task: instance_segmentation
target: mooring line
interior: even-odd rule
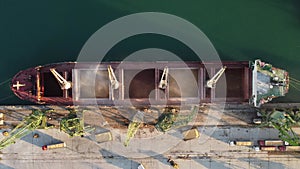
[[[6,80],[5,81],[0,83],[0,86],[10,81],[12,79],[10,78]]]
[[[294,78],[290,77],[291,81],[292,80],[300,83],[300,80],[298,80]]]
[[[0,98],[0,102],[1,102],[10,98],[14,96],[13,94],[11,95],[10,95],[1,99]]]
[[[300,88],[299,88],[292,84],[289,84],[297,90],[300,91]]]

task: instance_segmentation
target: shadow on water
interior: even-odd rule
[[[37,146],[40,147],[44,146],[42,145],[47,145],[52,144],[61,143],[62,141],[55,138],[49,135],[36,130],[27,135],[21,138],[21,140],[22,140]],[[38,134],[40,136],[37,138],[33,138],[34,134]]]
[[[100,149],[100,152],[102,156],[106,161],[107,163],[111,164],[120,168],[128,169],[137,168],[139,165],[139,163],[126,157],[116,154],[105,149]]]
[[[254,61],[255,59],[259,59],[265,62],[270,62],[268,63],[274,64],[275,67],[282,68],[282,69],[286,68],[283,62],[281,61],[283,60],[282,56],[276,55],[273,54],[273,53],[263,50],[254,49],[248,48],[243,48],[245,49],[240,49],[240,52],[246,55],[253,57],[253,60],[250,61]]]
[[[251,168],[259,169],[262,168],[279,169],[290,168],[284,164],[278,162],[274,162],[270,160],[264,160],[257,158],[238,158],[238,160],[247,162]]]

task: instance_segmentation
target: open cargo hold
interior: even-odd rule
[[[194,104],[216,102],[249,102],[257,107],[277,97],[286,95],[288,88],[288,73],[284,70],[273,67],[269,64],[256,60],[253,64],[246,61],[224,62],[221,63],[215,62],[132,62],[78,63],[74,62],[58,63],[35,67],[24,70],[16,74],[12,80],[11,89],[19,98],[41,104],[66,105],[128,105],[128,103],[135,105],[159,105],[163,104],[172,105],[180,104],[183,102],[189,104]],[[208,81],[215,83],[210,88],[211,84],[207,85]]]

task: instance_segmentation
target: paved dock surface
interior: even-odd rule
[[[53,169],[65,168],[84,169],[136,169],[141,162],[148,169],[161,169],[172,168],[166,160],[170,157],[179,164],[180,169],[194,169],[209,168],[213,169],[234,168],[238,169],[243,168],[248,169],[253,168],[257,169],[262,168],[278,169],[287,168],[299,168],[300,162],[299,158],[300,154],[294,153],[290,154],[261,152],[254,151],[252,147],[238,146],[231,146],[227,143],[232,140],[248,140],[252,141],[256,144],[259,139],[278,139],[278,132],[270,128],[258,128],[250,123],[249,117],[255,116],[255,112],[249,112],[248,117],[245,109],[239,109],[239,110],[227,107],[220,117],[220,115],[215,107],[209,115],[203,112],[202,117],[196,117],[206,119],[199,123],[198,129],[201,134],[200,138],[187,141],[182,141],[182,133],[190,128],[189,126],[179,128],[163,133],[157,131],[153,131],[148,128],[140,129],[127,148],[123,145],[126,135],[126,128],[115,128],[108,124],[104,123],[107,118],[102,118],[93,111],[85,114],[85,120],[89,125],[93,125],[97,121],[98,126],[112,131],[113,137],[113,141],[102,143],[96,143],[91,135],[88,134],[84,137],[70,137],[58,129],[36,130],[19,140],[14,144],[2,150],[0,155],[1,159],[0,164],[0,168],[8,168],[32,169],[36,168]],[[61,141],[66,142],[67,147],[45,151],[41,150],[42,145],[56,143]],[[30,113],[25,107],[10,107],[11,115],[21,111],[20,117]],[[32,138],[35,133],[39,134],[40,138]],[[2,106],[0,110],[6,110]],[[239,116],[240,112],[245,115]],[[65,111],[63,107],[61,111]]]
[[[71,138],[65,134],[56,129],[46,130],[37,130],[26,136],[13,145],[7,148],[2,151],[0,168],[14,168],[27,169],[39,168],[50,169],[55,168],[94,169],[98,168],[103,169],[135,169],[141,163],[148,169],[160,169],[171,168],[167,162],[169,155],[177,162],[182,169],[209,168],[213,169],[224,168],[268,168],[272,169],[277,168],[299,168],[299,154],[271,154],[267,152],[255,152],[252,147],[238,146],[231,146],[227,143],[231,140],[249,140],[256,141],[260,139],[276,139],[278,134],[274,129],[243,128],[239,127],[198,127],[201,132],[201,138],[188,141],[181,141],[181,132],[173,130],[161,135],[148,138],[136,138],[131,141],[128,147],[123,147],[124,135],[120,132],[114,131],[114,141],[99,144],[95,142],[88,137],[77,137]],[[68,147],[64,148],[44,151],[40,147],[46,144],[56,143],[61,141],[65,141]],[[32,137],[34,133],[38,133],[41,137],[37,138]]]

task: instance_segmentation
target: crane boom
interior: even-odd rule
[[[69,109],[70,113],[60,121],[60,130],[65,132],[66,133],[71,137],[76,136],[83,136],[84,134],[84,122],[83,115],[84,111],[82,110]]]
[[[16,140],[25,136],[31,132],[39,127],[46,127],[46,121],[47,119],[44,112],[37,110],[33,110],[31,115],[28,117],[27,117],[10,132],[9,131],[9,136],[0,141],[0,150],[1,150],[12,144],[14,144]]]
[[[51,69],[50,70],[58,82],[62,90],[66,89],[70,89],[72,85],[71,86],[71,82],[70,82],[65,79],[53,68]]]
[[[169,73],[168,67],[165,67],[162,75],[161,78],[160,82],[158,87],[161,89],[166,89],[166,88],[168,84],[168,80],[167,82],[168,76],[168,71]]]
[[[207,87],[210,88],[215,88],[217,82],[222,75],[225,71],[227,67],[225,66],[219,70],[211,79],[207,81]]]
[[[110,96],[113,101],[114,99],[114,90],[119,88],[119,83],[117,79],[111,66],[112,65],[108,65],[108,72],[110,84]]]
[[[130,141],[134,136],[137,132],[139,128],[142,124],[143,123],[144,113],[140,111],[138,111],[134,116],[128,127],[127,131],[126,140],[124,142],[124,146],[126,147],[128,146]]]
[[[112,89],[118,89],[119,85],[119,82],[118,82],[113,70],[110,64],[108,67],[109,78]]]

